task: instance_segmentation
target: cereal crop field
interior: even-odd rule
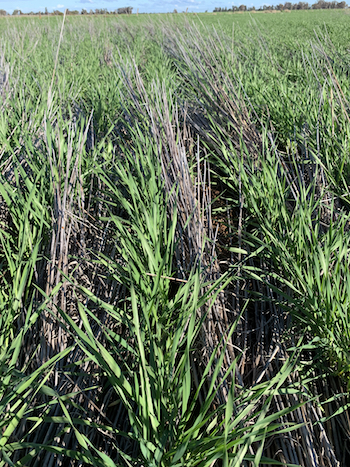
[[[350,79],[350,13],[346,10],[109,16],[5,17],[0,19],[0,467],[84,466],[111,467],[256,467],[260,466],[345,467],[350,465]]]

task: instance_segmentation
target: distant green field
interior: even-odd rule
[[[323,30],[326,28],[330,37],[335,44],[345,46],[350,43],[350,34],[349,30],[350,16],[350,10],[310,10],[306,11],[275,12],[237,13],[215,13],[197,14],[203,24],[212,24],[216,27],[221,27],[225,29],[227,33],[231,33],[233,23],[237,29],[237,34],[244,36],[248,33],[249,29],[257,24],[261,28],[262,32],[266,33],[278,43],[289,44],[298,41],[301,43],[314,37],[314,31]]]
[[[350,13],[346,10],[243,14],[223,13],[113,16],[1,17],[0,23],[0,467],[131,467],[172,467],[349,466],[350,302]]]
[[[196,14],[192,13],[164,14],[143,14],[127,16],[114,16],[93,19],[100,21],[121,21],[128,24],[141,25],[150,21],[169,21],[181,24],[185,21],[197,23],[197,21],[206,26],[213,26],[224,31],[231,35],[233,26],[237,39],[242,39],[250,34],[251,29],[259,28],[262,34],[267,34],[276,45],[293,46],[297,43],[301,44],[315,37],[315,32],[327,33],[335,46],[346,49],[350,43],[350,33],[349,29],[350,19],[350,10],[312,10],[302,11],[276,12],[216,13],[212,12]],[[27,22],[40,19],[37,17],[0,17],[0,24],[1,28],[13,21]],[[42,16],[40,22],[53,22],[60,21],[60,17],[48,18]],[[70,16],[68,21],[83,21],[87,18]]]

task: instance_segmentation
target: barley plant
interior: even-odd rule
[[[349,95],[348,18],[344,12],[305,12],[275,15],[199,15],[92,17],[3,18],[0,22],[0,344],[0,467],[40,466],[257,467],[261,465],[332,467],[349,465],[350,307]]]

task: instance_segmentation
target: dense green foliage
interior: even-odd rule
[[[4,18],[0,19],[0,168],[0,467],[53,465],[138,466],[197,466],[322,465],[348,465],[348,393],[350,377],[350,226],[349,192],[350,162],[349,17],[347,10],[280,13],[135,16],[126,17]]]

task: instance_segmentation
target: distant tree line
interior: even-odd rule
[[[78,14],[87,15],[107,15],[128,14],[132,14],[133,7],[126,7],[122,8],[119,8],[113,11],[109,11],[106,9],[97,9],[88,11],[84,9],[81,10],[81,12],[77,10],[67,10],[67,15],[80,15]],[[36,12],[22,13],[22,11],[18,9],[15,9],[12,14],[12,16],[29,15],[33,15],[62,16],[64,13],[58,10],[54,10],[51,14],[48,11],[46,7],[44,12]],[[0,16],[5,16],[9,14],[4,10],[0,8]]]
[[[301,1],[298,3],[285,2],[283,5],[282,3],[275,6],[264,5],[258,9],[254,7],[249,8],[245,5],[236,6],[232,6],[232,8],[224,8],[216,7],[213,12],[244,11],[263,11],[276,10],[280,11],[287,10],[307,10],[314,9],[312,10],[323,9],[343,9],[348,7],[345,1],[338,2],[336,1],[332,1],[328,2],[324,0],[318,0],[317,2],[311,5],[309,3]]]
[[[133,7],[124,7],[123,8],[119,8],[113,11],[109,11],[106,9],[97,9],[88,11],[83,9],[81,12],[81,14],[92,14],[99,15],[118,14],[132,14]]]

